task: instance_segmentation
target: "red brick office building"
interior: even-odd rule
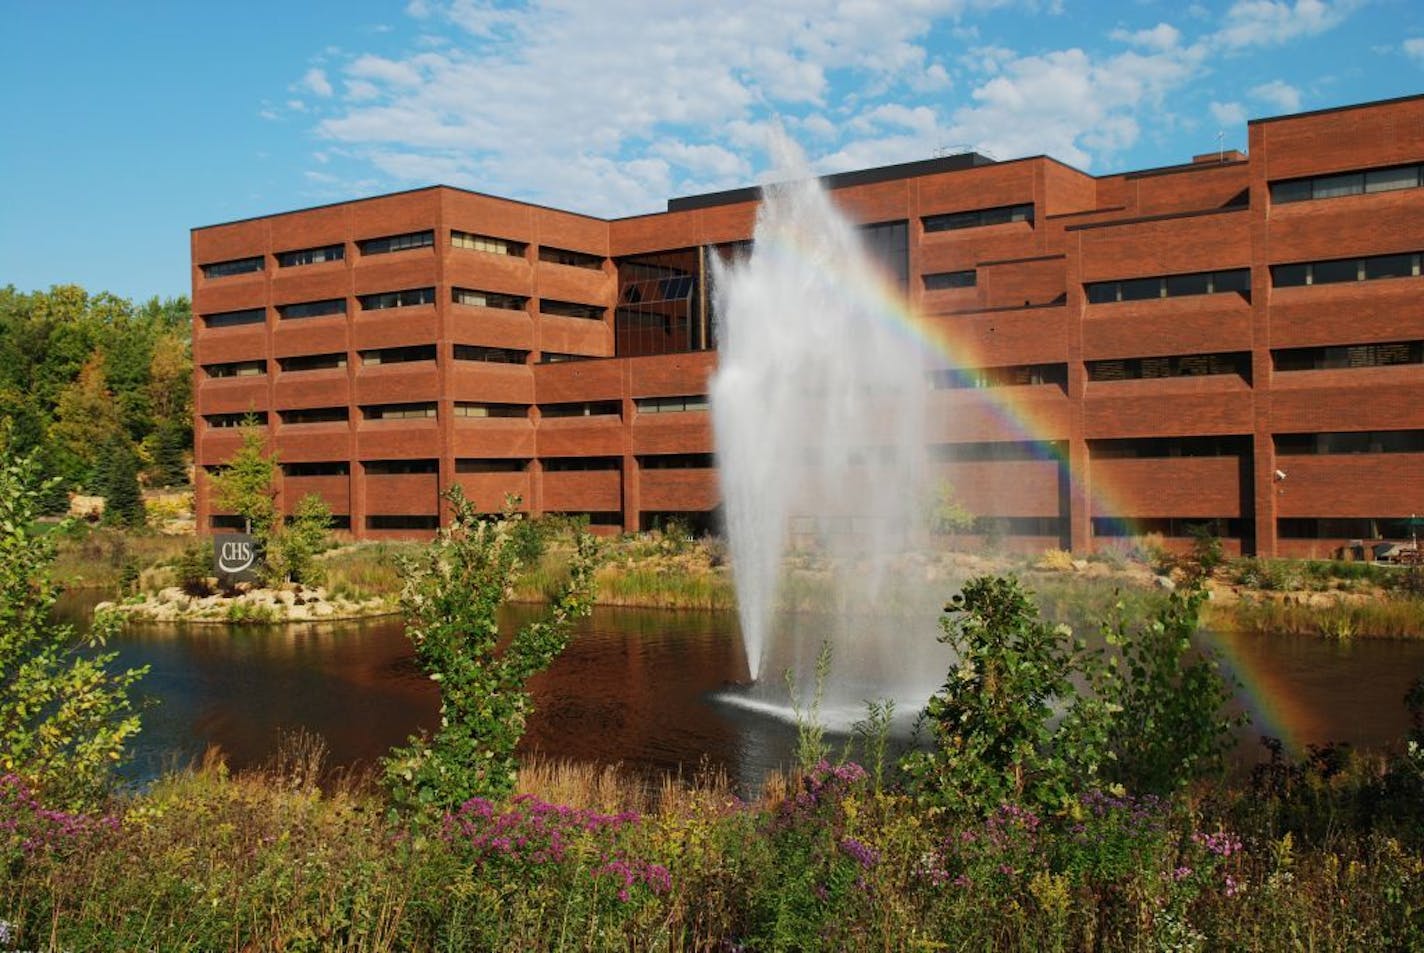
[[[1405,537],[1408,518],[1424,504],[1424,96],[1251,122],[1248,155],[1211,153],[1180,165],[1095,177],[1046,157],[997,162],[973,153],[827,177],[826,182],[917,311],[967,364],[932,376],[933,456],[960,499],[1015,545],[1090,550],[1133,533],[1184,535],[1189,525],[1210,522],[1233,549],[1283,555],[1324,554],[1344,540]],[[671,200],[667,212],[609,221],[441,186],[196,229],[192,233],[198,511],[203,529],[232,525],[212,504],[204,474],[231,457],[248,413],[264,421],[282,464],[282,505],[316,491],[357,537],[428,534],[440,524],[442,489],[458,484],[484,509],[517,492],[533,512],[589,514],[593,525],[638,530],[674,514],[699,523],[719,504],[705,386],[716,359],[708,257],[751,238],[755,189]]]

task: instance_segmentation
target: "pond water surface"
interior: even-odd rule
[[[419,672],[398,618],[287,627],[131,626],[112,644],[124,666],[150,665],[141,689],[150,699],[130,773],[139,780],[201,756],[209,746],[218,746],[237,769],[269,760],[283,733],[305,728],[325,738],[332,766],[366,768],[413,731],[436,725],[438,701],[435,685]],[[755,789],[767,771],[788,765],[795,747],[795,726],[768,713],[728,704],[722,698],[728,685],[746,677],[746,666],[734,614],[600,609],[584,622],[564,654],[532,684],[537,706],[525,739],[525,750],[598,763],[616,763],[651,775],[668,769],[694,773],[703,764],[722,769],[741,786]],[[1240,683],[1236,701],[1253,719],[1237,755],[1246,762],[1258,756],[1257,733],[1283,738],[1293,748],[1339,741],[1366,748],[1398,744],[1409,724],[1402,699],[1411,681],[1424,673],[1424,641],[1361,640],[1342,644],[1317,639],[1206,633],[1202,642],[1218,651],[1229,674]],[[65,598],[60,611],[69,618],[82,619],[97,597],[78,593]],[[512,607],[506,620],[512,624],[537,614],[537,607]]]

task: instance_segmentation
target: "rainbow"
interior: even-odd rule
[[[1224,632],[1208,639],[1224,669],[1236,680],[1235,702],[1249,716],[1252,735],[1280,738],[1290,752],[1299,752],[1305,742],[1324,737],[1326,727],[1269,660],[1246,650],[1245,638]],[[861,312],[885,323],[936,366],[952,370],[967,370],[985,365],[977,344],[969,335],[955,332],[954,321],[921,315],[911,306],[900,289],[883,274],[867,268],[856,281],[846,274],[835,276],[841,290],[852,295]],[[1024,398],[1029,388],[1006,386],[975,391],[984,409],[991,412],[1010,438],[1044,445],[1050,458],[1067,468],[1066,439],[1055,433],[1056,427],[1039,418],[1040,408]],[[1125,522],[1112,487],[1097,479],[1086,495],[1089,514]],[[805,257],[805,251],[777,236],[768,250],[771,254]]]
[[[873,316],[929,360],[933,368],[962,371],[985,366],[977,343],[969,335],[955,333],[953,321],[924,316],[912,307],[902,291],[878,268],[857,269],[857,275],[839,274],[832,277],[840,291],[850,294],[860,313]],[[1011,439],[1043,445],[1047,457],[1068,468],[1067,435],[1053,435],[1056,427],[1039,418],[1042,409],[1026,399],[1029,388],[1008,386],[975,390],[985,409],[992,413]],[[1122,507],[1116,503],[1112,487],[1096,479],[1087,489],[1088,512],[1100,518],[1121,520]],[[768,236],[758,235],[759,252],[809,263],[808,251],[787,240],[784,232]]]

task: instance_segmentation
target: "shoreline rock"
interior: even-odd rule
[[[330,596],[324,587],[297,586],[279,589],[254,588],[231,595],[214,594],[202,596],[191,595],[180,587],[171,587],[116,602],[104,602],[97,605],[95,611],[108,610],[132,622],[258,625],[295,624],[374,618],[398,613],[398,605],[382,597],[358,600]]]

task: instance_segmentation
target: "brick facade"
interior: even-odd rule
[[[962,366],[987,373],[992,386],[940,386],[930,396],[937,464],[964,503],[1020,548],[1062,545],[1086,552],[1143,530],[1180,536],[1191,523],[1215,520],[1230,549],[1282,555],[1325,555],[1347,539],[1400,535],[1400,521],[1424,509],[1424,274],[1424,179],[1402,186],[1393,172],[1424,163],[1424,96],[1252,122],[1249,155],[1213,153],[1183,165],[1095,178],[1045,156],[999,163],[968,155],[830,177],[837,204],[862,223],[908,222],[909,304]],[[749,240],[756,196],[745,191],[670,201],[669,212],[608,221],[445,187],[431,188],[197,229],[192,234],[196,432],[199,526],[221,528],[204,472],[226,461],[240,441],[237,416],[262,412],[286,472],[280,494],[287,510],[307,491],[322,494],[358,537],[427,535],[441,514],[440,491],[457,483],[485,510],[516,492],[532,512],[592,513],[595,525],[636,531],[656,516],[706,514],[718,504],[709,415],[700,409],[652,413],[650,399],[704,395],[716,354],[705,349],[627,358],[614,354],[621,264],[634,257]],[[986,223],[932,230],[933,217],[986,210]],[[1273,185],[1314,180],[1308,200],[1273,201]],[[1273,272],[1273,266],[1324,262],[1307,285]],[[974,284],[929,291],[923,276],[969,272]],[[995,222],[993,210],[1033,206],[1026,219]],[[413,235],[399,251],[361,243]],[[1368,187],[1328,177],[1372,171]],[[402,307],[375,307],[399,292]],[[1339,280],[1354,258],[1357,280]]]

